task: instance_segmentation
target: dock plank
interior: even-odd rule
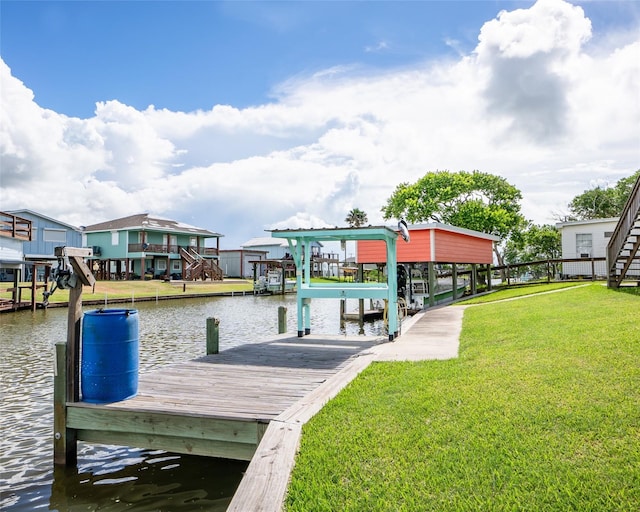
[[[77,430],[78,440],[145,447],[155,447],[179,453],[194,453],[248,460],[255,451],[268,424],[287,410],[295,422],[294,404],[303,400],[348,366],[363,353],[387,339],[382,337],[308,336],[301,338],[280,336],[269,341],[246,344],[192,360],[168,365],[140,375],[137,395],[130,399],[108,404],[67,403],[69,427]],[[326,401],[327,389],[320,394]],[[308,410],[308,402],[304,402],[304,410]],[[253,425],[247,431],[247,421]]]

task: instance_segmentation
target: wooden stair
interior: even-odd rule
[[[607,247],[608,287],[618,288],[623,281],[631,275],[629,271],[633,270],[633,279],[640,283],[640,176],[639,176],[620,217],[619,221]]]
[[[194,248],[190,247],[187,249],[180,247],[180,255],[184,262],[183,266],[184,270],[183,276],[185,280],[194,281],[200,279],[205,280],[210,279],[213,281],[223,281],[223,270],[216,264],[214,260],[205,258],[197,252]]]

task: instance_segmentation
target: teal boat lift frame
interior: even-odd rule
[[[297,229],[291,230],[271,230],[272,237],[287,239],[296,268],[297,292],[297,313],[298,337],[310,334],[310,306],[312,298],[333,298],[382,299],[387,301],[389,341],[393,341],[399,333],[397,299],[397,259],[396,246],[398,233],[386,226],[370,226],[359,228]],[[311,283],[311,247],[314,242],[341,241],[356,241],[359,240],[379,240],[385,242],[387,257],[387,283],[357,283],[349,282],[327,283]]]

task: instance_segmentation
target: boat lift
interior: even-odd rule
[[[387,226],[370,226],[358,228],[296,229],[271,231],[273,237],[287,239],[296,268],[297,312],[298,338],[310,334],[310,304],[312,298],[334,298],[381,299],[388,302],[388,326],[389,340],[393,341],[399,334],[397,285],[396,244],[398,233]],[[311,246],[313,242],[341,241],[357,241],[360,240],[374,240],[386,244],[387,283],[363,283],[357,282],[311,283]]]

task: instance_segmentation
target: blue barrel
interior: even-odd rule
[[[99,309],[85,312],[82,324],[81,387],[83,401],[94,403],[108,403],[127,399],[136,396],[138,385],[139,347],[138,322],[138,311],[134,309]]]

